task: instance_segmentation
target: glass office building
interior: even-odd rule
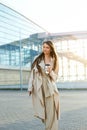
[[[87,81],[87,52],[86,54],[87,46],[87,32],[64,33],[59,34],[49,34],[46,30],[27,18],[10,8],[2,4],[0,4],[0,77],[2,77],[0,80],[0,85],[19,84],[20,82],[17,81],[17,75],[19,74],[18,80],[21,80],[21,83],[26,84],[28,82],[24,81],[28,78],[26,78],[27,73],[25,74],[21,72],[24,70],[28,72],[34,57],[36,55],[40,53],[42,48],[42,43],[43,41],[48,39],[53,40],[54,43],[56,47],[59,57],[59,82],[63,83],[66,82],[83,81]],[[6,77],[7,72],[11,74],[10,79],[9,81],[8,74]],[[13,76],[13,80],[11,82],[11,80],[12,75]],[[14,78],[16,80],[13,82]],[[5,70],[9,70],[10,71],[5,71]],[[22,78],[24,78],[23,80],[22,82]]]
[[[32,49],[34,49],[35,48],[35,52],[33,54],[36,52],[37,52],[37,41],[38,42],[35,35],[33,37],[33,33],[34,34],[40,33],[45,31],[45,30],[30,20],[26,18],[17,12],[1,4],[0,5],[0,65],[17,66],[21,65],[20,64],[20,57],[21,59],[22,65],[26,65],[26,62],[30,62],[26,60],[28,59],[26,58],[31,58],[30,53],[32,53]],[[33,46],[33,43],[36,44],[36,46],[34,46],[34,48],[32,48]],[[20,52],[21,50],[21,54],[20,56]]]
[[[38,34],[42,34],[47,31],[46,30],[29,19],[12,9],[0,3],[0,78],[0,85],[18,84],[23,83],[24,85],[26,81],[27,82],[26,78],[28,74],[29,68],[33,59],[34,56],[38,54],[41,49],[41,46],[38,45],[43,42],[43,38],[41,39],[38,38]]]
[[[87,34],[86,32],[86,37],[84,38],[80,38],[82,37],[77,38],[77,37],[74,33],[73,37],[74,36],[73,40],[72,38],[65,40],[67,39],[63,40],[64,39],[59,40],[56,44],[56,47],[58,51],[60,58],[60,69],[61,67],[60,72],[60,80],[63,81],[87,81],[87,52],[86,54],[87,46]]]

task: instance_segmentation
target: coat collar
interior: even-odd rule
[[[44,60],[40,60],[42,61],[38,64],[42,67],[40,68],[43,68],[44,70],[45,65]],[[50,62],[51,66],[53,66],[54,62],[54,60],[55,59],[51,58],[51,64]]]

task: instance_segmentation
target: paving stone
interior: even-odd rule
[[[28,96],[28,92],[24,90],[22,91],[18,90],[20,91],[0,90],[0,130],[45,130],[45,126],[44,125],[41,121],[41,120],[33,116],[33,110],[31,97]],[[60,95],[60,116],[61,114],[60,119],[58,122],[58,130],[87,130],[87,91],[79,90],[61,90],[63,91],[59,91]]]

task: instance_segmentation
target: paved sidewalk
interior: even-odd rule
[[[41,121],[33,116],[33,111],[32,106],[31,97],[28,96],[28,92],[26,91],[5,91],[0,90],[0,130],[45,130],[44,125]],[[87,130],[87,91],[75,90],[77,91],[72,90],[64,91],[63,90],[58,92],[60,92],[60,99],[61,113],[61,117],[59,121],[59,129],[57,130]]]

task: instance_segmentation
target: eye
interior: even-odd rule
[[[46,48],[44,45],[43,48]]]

